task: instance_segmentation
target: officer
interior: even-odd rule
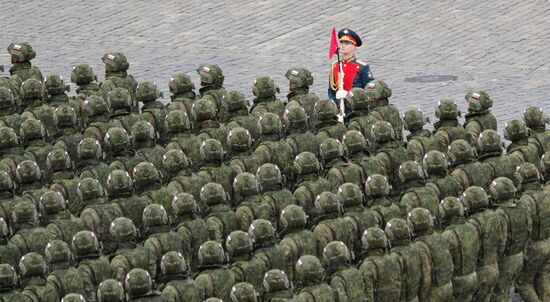
[[[232,232],[238,230],[240,225],[238,217],[229,205],[227,195],[223,188],[220,184],[211,182],[206,184],[201,188],[200,199],[205,208],[205,214],[204,218],[207,224],[210,240],[214,240],[221,242]]]
[[[166,150],[174,149],[178,149],[184,152],[191,162],[191,167],[195,172],[201,165],[201,160],[199,151],[202,140],[192,133],[192,127],[189,116],[184,112],[180,110],[172,110],[167,113],[165,121],[166,122],[167,136],[168,141],[165,145]]]
[[[313,302],[314,301],[328,301],[326,302],[339,301],[331,286],[324,281],[325,277],[325,272],[321,263],[317,257],[312,255],[307,255],[300,257],[295,266],[298,299],[301,301]]]
[[[294,205],[289,205],[282,210],[279,223],[281,230],[279,236],[281,239],[280,245],[285,250],[286,258],[290,259],[291,263],[295,263],[302,255],[321,255],[322,248],[316,235],[307,229],[308,218],[305,212],[300,206]]]
[[[292,67],[285,72],[285,76],[289,81],[289,92],[287,95],[288,102],[286,106],[287,109],[296,105],[298,105],[303,108],[308,118],[307,124],[311,129],[314,125],[314,105],[320,99],[317,95],[309,91],[309,87],[313,84],[314,79],[310,71],[304,67]]]
[[[111,278],[113,271],[108,258],[102,255],[99,243],[94,233],[89,231],[81,231],[74,236],[72,242],[72,248],[77,264],[77,268],[83,275],[86,281],[86,289],[92,289],[94,293],[100,284],[104,281]]]
[[[229,131],[227,139],[229,151],[228,158],[226,161],[227,165],[231,167],[235,172],[240,173],[246,172],[253,173],[257,171],[259,164],[259,160],[253,152],[252,146],[253,140],[248,130],[242,127],[235,127]]]
[[[326,245],[323,251],[323,259],[326,266],[327,282],[332,288],[338,297],[336,301],[368,301],[365,295],[366,286],[363,279],[360,271],[355,267],[351,265],[352,256],[346,245],[341,241],[332,241]]]
[[[38,226],[39,224],[38,212],[34,204],[27,201],[22,201],[15,206],[12,213],[12,225],[10,226],[12,229],[13,235],[10,240],[18,247],[21,255],[31,252],[37,253],[43,255],[47,243],[54,239],[46,229]]]
[[[165,107],[161,100],[163,96],[154,82],[146,81],[138,85],[136,92],[136,99],[143,104],[141,108],[141,119],[149,122],[154,128],[156,132],[156,136],[163,145],[167,137],[167,131],[165,122],[165,118],[168,111]]]
[[[478,160],[482,163],[488,164],[492,168],[493,178],[502,177],[506,177],[511,179],[514,177],[515,169],[512,157],[508,155],[504,155],[503,153],[500,136],[498,132],[494,130],[487,129],[481,133],[478,139]]]
[[[24,296],[31,301],[50,302],[54,302],[59,301],[59,297],[55,285],[47,281],[47,271],[48,269],[45,261],[42,255],[32,252],[31,252],[24,255],[19,262],[20,280],[20,287]]]
[[[161,277],[157,278],[160,284],[157,284],[157,288],[162,291],[163,298],[167,301],[183,302],[188,301],[195,302],[199,302],[204,300],[202,288],[201,290],[193,279],[189,277],[189,270],[186,261],[182,254],[175,251],[167,252],[162,258],[161,263]]]
[[[403,122],[405,130],[409,130],[410,134],[406,136],[407,144],[406,146],[407,150],[415,161],[421,162],[426,153],[433,150],[442,151],[441,147],[436,137],[428,130],[423,128],[425,124],[429,123],[429,119],[423,114],[421,110],[416,108],[406,111],[403,115]]]
[[[308,116],[303,107],[297,105],[293,106],[287,105],[283,118],[286,128],[286,141],[289,143],[293,150],[293,155],[295,156],[302,152],[309,152],[317,154],[319,146],[314,133],[308,129]],[[311,120],[313,120],[313,115],[311,115]]]
[[[292,286],[287,275],[284,271],[276,269],[272,269],[265,274],[263,280],[264,293],[262,296],[262,301],[269,302],[282,301],[280,302],[293,301],[297,300],[295,295],[294,295]]]
[[[18,281],[17,275],[15,270],[13,266],[4,262],[3,264],[0,264],[0,299],[3,301],[23,301],[26,297],[17,289]]]
[[[297,204],[298,202],[296,198],[290,190],[284,185],[284,181],[280,169],[276,165],[269,163],[265,163],[258,168],[256,175],[259,183],[262,196],[275,210],[277,217],[279,217],[283,208],[290,204]]]
[[[497,130],[497,121],[493,114],[491,114],[490,110],[493,104],[493,101],[485,91],[471,91],[464,97],[468,103],[468,112],[465,116],[464,128],[472,137],[477,138],[481,132],[487,129]]]
[[[276,236],[275,229],[269,220],[262,219],[255,219],[250,225],[248,229],[248,234],[253,242],[254,254],[254,258],[260,263],[262,267],[269,269],[280,269],[280,270],[292,272],[292,267],[290,261],[286,257],[285,252],[282,247],[278,244],[278,240]]]
[[[256,178],[253,174],[246,172],[238,173],[233,182],[233,188],[235,195],[233,201],[235,209],[236,208],[235,212],[240,222],[240,229],[247,229],[254,219],[267,219],[275,225],[277,224],[276,208],[267,202],[259,193],[259,185]]]
[[[23,108],[21,116],[22,120],[33,118],[40,120],[44,126],[46,132],[45,136],[47,140],[51,140],[57,131],[56,126],[57,123],[54,119],[54,109],[46,104],[44,102],[45,95],[44,94],[44,86],[41,80],[30,78],[21,84],[21,99]]]
[[[4,218],[0,218],[0,262],[8,264],[15,267],[18,263],[21,255],[18,247],[13,243],[9,241],[10,237],[10,231],[9,227]]]
[[[251,284],[256,288],[261,289],[262,277],[267,271],[269,269],[261,264],[265,264],[252,255],[253,249],[253,244],[251,239],[247,232],[241,231],[237,231],[231,232],[227,238],[225,244],[230,263],[231,263],[229,267],[236,282],[247,282]]]
[[[399,203],[400,208],[402,209],[403,213],[407,213],[418,206],[429,210],[435,220],[438,222],[439,216],[439,203],[438,194],[432,188],[425,185],[424,173],[420,165],[414,161],[405,161],[399,168],[399,177],[401,181],[401,197]]]
[[[197,99],[197,96],[194,90],[195,88],[194,84],[191,79],[187,74],[179,73],[172,76],[169,80],[168,85],[169,89],[172,94],[170,97],[171,102],[168,106],[170,110],[180,110],[184,112],[189,116],[191,112],[191,109],[194,103]]]
[[[77,149],[78,145],[83,138],[81,131],[80,123],[75,109],[67,105],[63,105],[55,109],[55,118],[57,121],[57,127],[58,131],[55,136],[55,141],[54,148],[58,148],[67,151],[72,159],[77,159]]]
[[[329,181],[320,175],[321,171],[321,166],[317,158],[313,153],[307,152],[303,152],[294,158],[294,166],[296,177],[296,183],[294,191],[294,195],[298,202],[297,204],[301,206],[309,214],[315,214],[314,206],[315,198],[323,192],[328,191],[330,192],[332,187]]]
[[[395,134],[396,141],[403,142],[403,123],[398,110],[395,105],[389,103],[389,98],[391,95],[391,90],[385,82],[381,80],[374,80],[373,82],[369,83],[365,89],[367,93],[368,100],[369,106],[368,104],[370,118],[376,120],[389,122],[392,126]],[[367,136],[368,140],[372,137]]]
[[[313,220],[313,232],[318,239],[320,247],[324,247],[332,241],[341,241],[352,249],[352,251],[356,248],[357,242],[356,238],[358,233],[358,227],[352,219],[346,217],[342,217],[342,208],[339,196],[331,192],[324,192],[317,196],[315,203],[316,211],[318,214]],[[350,253],[350,262],[352,257]]]
[[[199,262],[198,271],[198,275],[195,279],[196,284],[203,289],[205,298],[216,297],[225,301],[229,301],[232,286],[237,283],[230,269],[225,265],[226,261],[226,255],[222,246],[219,242],[211,241],[207,241],[200,246],[198,256]]]
[[[97,300],[100,302],[106,301],[113,302],[125,302],[124,289],[122,284],[120,281],[112,279],[107,279],[100,284],[97,290]]]
[[[254,141],[259,141],[261,134],[259,127],[257,123],[259,117],[249,112],[248,107],[248,101],[242,93],[234,90],[228,92],[229,97],[226,101],[228,112],[228,116],[229,118],[226,125],[229,130],[231,130],[236,127],[243,127],[249,131]]]
[[[196,200],[200,200],[200,188],[211,180],[210,174],[202,173],[195,174],[192,170],[191,163],[185,153],[178,149],[173,149],[166,152],[163,158],[163,165],[171,177],[171,180],[166,187],[174,194],[182,192],[190,193]]]
[[[138,83],[133,76],[128,74],[127,71],[129,67],[129,63],[125,55],[120,52],[107,52],[102,58],[102,60],[105,65],[105,81],[101,83],[101,88],[107,92],[111,91],[117,87],[121,87],[127,89],[132,98],[132,112],[139,113],[139,105],[136,96]]]
[[[433,124],[434,128],[434,135],[438,140],[443,151],[453,142],[458,139],[466,140],[470,142],[474,138],[469,134],[467,134],[463,126],[459,124],[458,118],[461,114],[455,101],[449,98],[443,98],[437,103],[435,110],[435,115],[439,120]]]
[[[268,113],[276,114],[280,118],[282,119],[285,110],[285,106],[282,101],[277,98],[276,94],[280,92],[279,88],[271,77],[267,76],[258,76],[255,80],[252,89],[253,94],[255,97],[253,104],[250,110],[251,113],[259,117],[260,117]]]
[[[375,174],[368,177],[365,186],[366,206],[374,212],[379,226],[385,226],[388,221],[392,219],[401,217],[401,210],[397,204],[393,203],[389,196],[390,186],[386,177],[379,174]],[[361,193],[359,190],[356,194]],[[342,188],[340,186],[339,193]],[[355,190],[359,189],[358,186]],[[364,232],[367,229],[363,229]]]
[[[339,141],[332,138],[328,138],[320,145],[319,150],[321,161],[321,163],[325,170],[325,177],[331,184],[331,191],[336,191],[341,184],[348,182],[360,184],[362,188],[366,179],[363,173],[362,167],[350,161],[346,158],[343,144]]]
[[[426,174],[426,186],[432,188],[438,195],[438,201],[448,196],[458,197],[462,190],[461,186],[454,177],[449,174],[448,166],[449,166],[447,158],[442,152],[435,150],[427,152],[422,161],[423,168]]]
[[[42,224],[46,226],[46,229],[51,236],[56,239],[61,240],[67,243],[70,243],[74,235],[80,231],[84,230],[85,225],[81,219],[74,216],[69,212],[67,210],[65,198],[57,191],[46,191],[40,198],[40,208]]]
[[[201,88],[199,89],[200,99],[206,96],[215,103],[216,112],[215,119],[224,124],[228,119],[227,106],[224,99],[228,99],[227,91],[223,86],[224,80],[224,76],[220,67],[214,64],[202,64],[197,68],[197,72],[200,76]]]
[[[317,138],[317,143],[320,145],[325,139],[329,138],[333,138],[341,140],[346,131],[346,126],[342,123],[338,121],[338,110],[336,106],[332,100],[323,99],[316,102],[314,108],[314,127],[311,129]]]
[[[364,136],[360,131],[356,130],[348,130],[342,139],[342,143],[345,145],[344,151],[346,152],[346,156],[350,161],[359,165],[362,167],[364,178],[375,174],[387,175],[384,165],[380,162],[373,156],[372,157],[369,151],[368,152],[369,147],[367,142]]]
[[[31,65],[31,60],[36,57],[36,53],[28,42],[21,41],[19,42],[15,42],[10,44],[7,49],[11,60],[12,66],[9,71],[11,76],[17,75],[21,80],[21,81],[25,81],[30,78],[33,78],[41,81],[43,78],[42,74],[39,68]]]
[[[126,292],[128,301],[159,302],[165,300],[161,297],[161,293],[153,289],[153,279],[148,271],[140,268],[135,268],[130,270],[124,279],[124,285]]]
[[[452,279],[453,289],[453,297],[454,301],[471,301],[476,291],[478,284],[476,269],[480,246],[480,240],[478,231],[476,227],[466,222],[463,204],[455,197],[447,197],[441,201],[442,228],[444,227],[442,234],[447,240],[451,247],[450,251],[453,258],[454,268],[454,274]]]
[[[70,86],[65,84],[62,76],[57,73],[52,73],[45,78],[44,81],[46,98],[45,102],[52,107],[56,108],[64,105],[68,105],[74,108],[77,108],[76,104],[72,101],[66,93],[66,91],[70,91]]]
[[[464,140],[455,140],[449,147],[448,155],[450,160],[452,170],[451,174],[461,186],[461,189],[464,190],[471,186],[480,186],[487,190],[492,179],[492,170],[488,164],[482,164],[477,161],[475,152],[471,146]]]
[[[120,121],[124,129],[129,133],[132,131],[132,127],[140,120],[140,116],[136,113],[132,113],[131,102],[132,102],[130,94],[126,89],[121,87],[117,87],[110,91],[107,98],[111,108],[110,112],[110,116],[112,119]]]
[[[524,122],[520,118],[516,118],[509,121],[505,124],[504,137],[511,142],[506,149],[506,153],[509,154],[515,166],[519,166],[522,162],[528,162],[539,166],[540,158],[545,151],[541,149],[537,140],[533,138],[529,138],[529,131]]]
[[[203,164],[200,168],[197,174],[204,179],[221,184],[223,188],[230,198],[233,196],[233,190],[232,183],[237,173],[229,166],[224,163],[225,151],[221,142],[215,139],[207,139],[201,144],[200,148],[201,160]]]
[[[546,129],[545,125],[550,123],[550,119],[544,115],[542,108],[538,107],[528,107],[524,112],[523,119],[526,125],[530,130],[530,137],[534,138],[539,144],[544,152],[550,151],[550,130]]]
[[[45,256],[49,271],[49,274],[47,278],[48,282],[54,284],[59,297],[62,297],[72,293],[80,294],[86,297],[88,301],[93,301],[95,297],[95,292],[85,289],[85,279],[81,273],[74,267],[73,256],[66,242],[59,240],[52,240],[47,246],[45,250]]]

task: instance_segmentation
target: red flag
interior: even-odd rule
[[[338,48],[338,45],[336,32],[336,28],[334,27],[332,31],[331,41],[330,45],[329,54],[329,58],[332,59],[333,55],[337,52]]]

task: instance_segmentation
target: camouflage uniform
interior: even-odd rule
[[[487,190],[488,190],[492,177],[492,170],[489,166],[489,164],[479,163],[476,158],[473,148],[464,140],[457,140],[450,144],[448,155],[450,159],[452,172],[451,174],[461,186],[461,189],[464,190],[471,186],[479,186]]]
[[[21,255],[19,248],[13,243],[9,241],[10,231],[8,225],[4,219],[0,217],[0,263],[8,264],[12,266],[12,267],[16,267],[19,262]]]
[[[232,302],[259,302],[259,294],[251,283],[242,282],[236,284],[232,287],[230,295]]]
[[[108,95],[108,101],[110,105],[111,109],[110,114],[111,119],[120,121],[124,129],[129,133],[132,131],[132,128],[140,119],[139,115],[135,113],[132,113],[132,102],[130,94],[127,89],[121,87],[117,87],[110,91]]]
[[[372,156],[368,150],[368,146],[363,134],[356,130],[348,130],[341,141],[345,146],[345,150],[347,158],[352,162],[361,166],[365,180],[368,176],[376,174],[387,175],[384,164],[379,161],[376,157]]]
[[[233,231],[227,238],[225,243],[230,263],[230,267],[229,267],[236,282],[247,282],[251,284],[256,288],[261,289],[262,279],[263,275],[267,272],[268,269],[260,259],[253,257],[253,243],[248,233],[241,231]]]
[[[428,209],[432,216],[437,220],[439,219],[439,200],[437,192],[430,187],[426,186],[425,183],[424,174],[419,164],[413,161],[406,161],[399,167],[399,177],[402,183],[401,187],[402,193],[399,203],[399,205],[404,215],[415,208],[420,207]]]
[[[169,89],[172,94],[170,97],[171,102],[168,107],[170,111],[175,110],[180,110],[184,112],[190,117],[192,107],[195,101],[198,99],[196,93],[194,92],[195,86],[191,79],[188,75],[181,73],[172,76],[169,81],[168,84]]]
[[[283,118],[286,128],[286,140],[293,149],[293,155],[295,156],[302,152],[310,152],[317,155],[319,146],[314,133],[308,129],[308,117],[305,110],[300,106],[287,106]]]
[[[148,204],[153,204],[153,203],[161,205],[165,208],[169,216],[173,216],[174,213],[172,207],[173,192],[165,186],[162,186],[162,180],[159,172],[153,164],[149,162],[142,162],[135,167],[133,172],[135,180],[135,193],[139,195],[140,198],[146,199]]]
[[[220,243],[212,241],[207,241],[200,246],[198,256],[199,260],[198,275],[195,279],[196,284],[203,290],[204,296],[205,298],[212,297],[216,297],[225,301],[229,301],[231,289],[236,282],[231,270],[224,265],[226,257],[224,250]]]
[[[304,109],[308,117],[307,126],[309,128],[313,128],[314,124],[314,108],[315,104],[319,99],[319,97],[313,93],[309,92],[309,88],[313,83],[314,79],[310,71],[303,67],[292,67],[285,73],[285,77],[289,80],[289,87],[290,93],[286,95],[288,102],[286,106],[287,109],[298,105]],[[305,151],[313,151],[307,150],[302,150],[295,154]]]
[[[285,110],[285,106],[282,101],[276,98],[276,94],[279,93],[279,87],[274,83],[273,79],[267,76],[258,76],[255,80],[252,89],[253,93],[256,98],[253,100],[253,104],[250,110],[251,113],[259,117],[260,117],[268,113],[276,114],[280,118],[282,119]]]
[[[95,178],[105,187],[106,182],[109,171],[109,166],[103,162],[103,153],[101,145],[97,140],[90,138],[84,138],[79,142],[77,149],[77,159],[75,162],[75,170],[81,179],[88,178]]]
[[[112,279],[108,279],[100,283],[98,287],[97,292],[97,296],[98,300],[102,301],[121,302],[125,301],[123,286],[121,282],[117,280]]]
[[[300,257],[295,266],[298,294],[298,300],[306,302],[327,302],[338,301],[338,297],[329,284],[323,281],[324,277],[324,270],[318,258],[310,254]]]
[[[314,204],[316,196],[323,192],[328,191],[332,191],[330,182],[323,177],[320,176],[321,170],[321,166],[314,154],[309,152],[304,152],[295,157],[294,165],[296,176],[296,183],[294,191],[294,195],[298,202],[297,204],[304,208],[307,214],[314,214]]]
[[[201,201],[205,206],[204,217],[207,224],[209,235],[209,239],[221,242],[232,232],[239,229],[239,219],[228,203],[226,192],[224,191],[222,186],[216,183],[208,183],[202,187],[200,195]]]
[[[393,203],[391,199],[388,197],[390,188],[387,178],[379,174],[375,174],[368,177],[365,186],[365,195],[367,198],[366,206],[373,211],[377,219],[377,224],[380,226],[385,226],[387,222],[393,218],[401,218],[401,210],[397,204]],[[360,193],[360,190],[355,192]]]
[[[281,172],[277,166],[267,162],[259,167],[256,173],[259,183],[262,196],[275,210],[277,218],[279,217],[283,208],[290,204],[297,204],[298,202],[296,198],[291,191],[285,187]]]
[[[0,126],[13,128],[19,134],[19,128],[22,121],[20,115],[17,111],[17,106],[16,99],[10,88],[1,86],[2,83],[0,81]]]
[[[478,148],[479,152],[478,159],[481,163],[489,165],[492,170],[493,178],[502,177],[506,177],[511,179],[514,177],[515,167],[511,156],[503,154],[500,136],[496,130],[484,130],[480,135],[478,139]]]
[[[22,121],[31,118],[37,119],[41,121],[46,131],[46,140],[50,140],[56,132],[56,125],[57,123],[54,119],[54,109],[44,103],[44,86],[41,81],[31,78],[21,84],[21,97],[22,103],[25,108],[21,115]]]
[[[138,229],[142,229],[142,214],[145,207],[149,204],[149,200],[136,196],[133,192],[133,182],[128,172],[120,170],[115,170],[109,174],[106,186],[107,195],[110,203],[119,209],[123,216],[132,220]]]
[[[124,280],[125,287],[127,295],[129,301],[156,302],[160,302],[165,300],[161,296],[160,292],[153,290],[153,279],[148,271],[140,268],[134,268],[127,274]]]
[[[157,288],[162,291],[163,298],[167,301],[176,302],[184,302],[188,301],[193,302],[200,302],[204,300],[202,289],[188,276],[189,274],[188,268],[184,257],[180,253],[173,251],[167,253],[162,257],[161,264],[161,277],[157,279],[161,282]]]
[[[50,237],[70,243],[74,235],[80,231],[84,230],[84,224],[82,220],[74,216],[67,211],[65,200],[59,192],[55,191],[48,191],[41,195],[40,201],[41,215],[42,222],[46,227],[46,229],[51,236]]]
[[[351,265],[351,254],[346,245],[341,241],[333,241],[326,245],[323,252],[323,259],[327,266],[327,281],[337,296],[338,296],[337,301],[352,301],[363,302],[368,301],[365,295],[366,285],[359,270]]]
[[[228,93],[229,96],[226,102],[228,110],[228,116],[229,118],[227,122],[226,127],[231,130],[237,127],[242,127],[248,130],[254,141],[256,142],[260,140],[261,134],[258,124],[258,117],[248,112],[248,102],[245,98],[243,93],[233,90]]]
[[[17,165],[16,171],[16,175],[17,185],[16,194],[22,197],[23,200],[29,201],[33,203],[37,208],[39,204],[39,197],[47,190],[43,186],[43,178],[42,173],[38,165],[34,161],[30,160],[26,160]]]
[[[102,60],[105,65],[105,81],[102,82],[100,87],[105,91],[109,92],[118,87],[127,89],[132,99],[132,112],[139,113],[139,107],[136,94],[138,83],[131,74],[130,76],[127,72],[129,64],[124,54],[119,52],[108,52],[102,58]]]
[[[216,120],[224,124],[228,120],[227,105],[225,101],[228,97],[227,92],[223,86],[224,78],[221,68],[213,64],[201,64],[197,69],[197,73],[200,75],[201,87],[199,90],[200,98],[207,96],[215,102],[216,110]]]
[[[345,124],[348,130],[352,130],[359,131],[362,135],[370,138],[370,130],[375,122],[378,121],[373,115],[369,115],[369,108],[368,97],[366,91],[359,87],[350,89],[346,97],[346,106],[350,107],[353,111],[346,118]]]
[[[59,297],[63,297],[70,293],[75,293],[83,295],[90,301],[93,301],[94,293],[85,291],[85,282],[84,277],[73,264],[72,254],[67,243],[60,240],[53,240],[47,246],[45,252],[45,257],[48,265],[49,273],[47,281],[55,285]]]
[[[173,110],[167,113],[166,119],[167,137],[169,141],[165,146],[165,150],[177,149],[183,151],[190,161],[190,168],[195,171],[202,165],[200,154],[200,146],[203,140],[190,132],[192,130],[189,116],[180,110]]]
[[[541,148],[537,140],[533,138],[529,138],[529,131],[522,120],[516,118],[507,122],[504,131],[504,138],[512,142],[506,147],[506,153],[510,155],[514,165],[517,166],[524,162],[528,162],[539,166],[540,158],[544,152]]]
[[[208,139],[201,144],[200,151],[203,164],[197,175],[204,179],[221,184],[223,188],[230,198],[233,196],[233,189],[232,184],[237,172],[223,162],[225,152],[220,142],[214,139]]]
[[[381,80],[376,80],[369,82],[365,88],[367,94],[369,115],[373,118],[379,121],[386,121],[390,123],[393,129],[395,135],[395,139],[399,142],[403,142],[403,122],[400,117],[397,109],[394,105],[389,103],[389,98],[392,94],[391,90],[385,82]],[[368,137],[369,132],[366,136],[370,139],[374,137]]]
[[[278,237],[282,238],[280,244],[285,251],[286,258],[290,260],[291,263],[295,263],[303,255],[320,255],[322,248],[316,235],[312,232],[306,229],[307,223],[307,216],[301,207],[294,205],[289,205],[283,209],[280,219],[281,232]]]
[[[192,110],[192,114],[197,125],[195,130],[199,138],[203,140],[210,139],[215,139],[221,142],[225,149],[227,146],[227,140],[228,130],[223,123],[220,123],[216,118],[216,108],[213,100],[210,100],[211,96],[198,99],[193,106]]]
[[[95,75],[93,69],[90,65],[86,64],[79,64],[74,66],[71,74],[71,82],[77,85],[76,92],[75,102],[77,106],[77,115],[84,118],[83,113],[83,103],[89,96],[94,95],[102,96],[105,100],[108,97],[107,92],[101,88],[97,81],[97,75]],[[81,121],[83,125],[87,122]]]
[[[67,151],[72,159],[78,159],[78,154],[77,149],[79,144],[84,137],[80,131],[80,123],[76,114],[76,110],[68,106],[64,105],[56,108],[54,112],[57,120],[57,124],[58,132],[55,137],[55,141],[54,148],[58,148]]]
[[[168,183],[167,187],[174,195],[177,193],[186,192],[192,195],[196,200],[200,200],[200,188],[211,180],[210,175],[205,175],[205,173],[196,174],[191,171],[191,164],[185,154],[180,150],[169,150],[164,157],[164,165],[169,174],[172,175],[171,182]]]
[[[445,98],[438,102],[435,111],[435,116],[440,120],[433,124],[434,128],[434,135],[438,140],[440,144],[441,150],[445,150],[453,141],[460,139],[470,141],[474,140],[474,137],[470,134],[466,132],[463,126],[458,123],[458,118],[461,114],[455,101],[451,99]]]
[[[0,301],[6,302],[11,301],[24,301],[25,297],[20,291],[16,289],[17,285],[17,275],[15,270],[13,266],[4,262],[3,264],[0,264]]]
[[[336,191],[341,184],[348,182],[359,184],[363,189],[366,178],[365,178],[362,167],[352,162],[349,162],[345,156],[344,148],[341,142],[335,139],[329,138],[324,141],[319,147],[319,151],[321,159],[321,163],[325,170],[324,176],[331,184],[331,191]]]
[[[490,112],[493,102],[485,91],[470,91],[465,97],[465,98],[469,105],[468,112],[465,116],[465,120],[464,127],[467,133],[469,133],[472,137],[477,138],[481,132],[487,129],[497,130],[497,122],[495,117]]]
[[[226,161],[227,165],[231,167],[237,174],[245,172],[256,173],[259,165],[259,160],[253,152],[252,145],[253,142],[250,133],[245,128],[239,127],[235,127],[228,133],[228,141],[229,155]]]
[[[461,186],[454,177],[449,174],[448,165],[448,161],[445,155],[441,152],[433,150],[427,153],[424,157],[422,164],[427,177],[426,186],[431,188],[438,193],[438,201],[448,196],[458,197],[462,190]]]
[[[279,269],[285,271],[292,272],[292,266],[290,262],[286,257],[284,249],[277,242],[278,240],[276,236],[274,227],[268,220],[262,219],[258,219],[253,221],[248,229],[248,233],[254,245],[253,249],[254,258],[260,263],[262,267],[269,269]]]
[[[411,158],[418,162],[421,161],[426,153],[433,150],[442,151],[442,149],[436,137],[428,130],[423,128],[424,125],[430,121],[424,115],[420,109],[412,109],[404,112],[403,118],[404,128],[410,132],[410,134],[406,136],[407,143],[406,145],[407,151],[410,155]]]
[[[35,66],[32,66],[30,61],[36,56],[36,53],[28,42],[21,41],[19,42],[15,42],[10,44],[7,49],[13,64],[9,71],[11,76],[17,75],[23,81],[32,78],[42,81],[43,77],[39,68]]]
[[[85,129],[82,135],[86,138],[93,138],[101,142],[103,142],[104,137],[110,128],[117,127],[123,128],[122,123],[118,120],[111,119],[109,115],[110,108],[106,100],[101,97],[96,95],[92,95],[85,100],[83,104],[83,113],[85,117],[86,124],[84,126]]]
[[[62,76],[56,73],[49,74],[44,80],[46,97],[45,102],[55,109],[61,106],[70,106],[76,109],[77,107],[73,100],[70,100],[68,94],[67,96],[66,91],[70,91],[70,86],[65,84]]]
[[[284,271],[276,269],[274,269],[267,272],[264,276],[263,281],[264,293],[262,296],[262,300],[266,302],[279,302],[296,301],[297,297],[293,293],[292,287],[288,278]]]
[[[545,128],[545,124],[550,123],[550,119],[544,117],[544,114],[541,107],[528,107],[524,112],[524,117],[523,119],[526,125],[530,130],[530,137],[535,139],[539,143],[540,149],[546,152],[550,151],[550,131]]]
[[[141,108],[141,114],[140,118],[150,123],[154,128],[156,132],[155,138],[156,136],[162,145],[167,142],[167,132],[165,118],[168,111],[165,107],[163,103],[158,99],[163,97],[162,96],[155,83],[149,81],[145,81],[138,86],[136,92],[136,99],[143,104]]]
[[[59,297],[55,285],[46,280],[47,275],[47,266],[41,254],[31,252],[24,255],[21,259],[19,266],[21,279],[20,282],[20,286],[23,290],[22,291],[23,295],[30,301],[49,302],[55,302],[59,301]]]
[[[22,145],[25,149],[25,156],[31,159],[37,163],[41,170],[45,170],[46,166],[46,157],[53,149],[51,144],[45,142],[45,130],[40,121],[35,119],[26,119],[21,125],[20,132],[19,136],[22,142]]]
[[[73,171],[73,164],[67,152],[61,149],[55,149],[49,153],[46,162],[46,183],[50,184],[50,189],[60,192],[65,199],[65,200],[69,201],[69,209],[73,208],[73,204],[77,199],[77,185],[80,180]]]
[[[28,159],[24,154],[24,149],[20,146],[19,139],[17,135],[13,129],[8,127],[0,127],[0,155],[3,157],[0,161],[0,165],[1,169],[9,174],[12,178],[16,178],[16,169],[17,165],[23,161]]]
[[[21,202],[16,205],[13,210],[12,224],[11,227],[14,233],[10,241],[18,247],[21,255],[31,252],[37,253],[42,255],[44,254],[44,250],[48,242],[54,239],[46,229],[38,226],[38,213],[34,205],[29,202]]]
[[[346,126],[342,123],[338,121],[338,116],[337,108],[335,104],[332,100],[324,99],[316,102],[314,108],[314,112],[315,126],[311,129],[316,136],[317,140],[317,144],[321,144],[325,139],[330,138],[341,140],[343,136],[346,131]]]
[[[233,182],[233,187],[235,194],[233,203],[236,209],[235,212],[240,222],[240,229],[247,229],[252,221],[256,219],[266,219],[276,225],[278,216],[276,214],[276,209],[270,204],[260,195],[258,182],[255,176],[247,172],[237,174]]]

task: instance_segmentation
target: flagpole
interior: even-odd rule
[[[339,67],[338,80],[338,91],[343,91],[344,89],[344,79],[343,81],[344,75],[343,68],[341,58],[340,59],[339,47],[337,47],[336,52],[338,60]],[[343,123],[344,122],[345,110],[345,99],[339,99],[339,110],[340,112],[338,117],[339,121]]]

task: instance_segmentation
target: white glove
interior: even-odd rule
[[[348,91],[344,90],[338,90],[336,93],[336,99],[342,100],[340,99],[345,99],[348,93]]]

